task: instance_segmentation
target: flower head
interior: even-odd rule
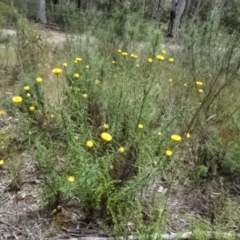
[[[63,71],[59,68],[56,68],[52,70],[52,73],[56,75],[58,75]]]
[[[22,102],[23,100],[21,96],[16,96],[12,98],[12,101],[16,104],[18,104]]]
[[[107,141],[105,142],[110,142],[112,140],[112,136],[108,133],[107,132],[103,132],[101,135],[102,140]]]
[[[103,124],[103,128],[108,129],[109,128],[109,124],[105,124],[107,123]]]
[[[50,118],[54,118],[56,116],[54,114],[50,114]]]
[[[35,106],[30,106],[29,109],[29,111],[33,111],[31,112],[35,111],[36,107],[35,109]]]
[[[190,133],[186,133],[185,135],[188,140],[191,136]]]
[[[148,62],[151,63],[153,62],[153,59],[152,58],[148,58]]]
[[[136,67],[139,67],[139,64],[136,64]]]
[[[172,82],[172,79],[169,79],[169,82]]]
[[[100,80],[96,79],[95,82],[95,84],[99,84],[100,82]]]
[[[88,140],[86,143],[86,145],[88,148],[92,148],[94,146],[94,142],[92,140]]]
[[[118,49],[117,52],[120,53],[123,51],[120,49]]]
[[[132,57],[130,58],[137,59],[137,55],[133,53],[129,56]]]
[[[203,84],[204,83],[200,81],[196,81],[196,85],[198,86],[202,86]]]
[[[75,180],[74,176],[69,176],[68,179],[69,182],[74,182]]]
[[[159,61],[163,61],[164,60],[164,56],[160,55],[157,55],[156,57]]]
[[[122,54],[121,52],[122,56],[126,57],[128,54],[127,52],[122,52]]]
[[[6,112],[2,109],[0,109],[0,115],[5,115]]]
[[[124,147],[119,147],[118,150],[118,152],[123,153],[124,153],[125,150]]]
[[[158,134],[160,136],[163,134],[159,131]]]
[[[85,68],[88,69],[91,67],[88,65],[86,65]]]
[[[62,64],[64,67],[67,67],[67,63],[66,62]]]
[[[85,93],[81,95],[84,97],[85,98],[89,97],[88,96],[88,94]]]
[[[184,82],[184,86],[187,87],[187,84],[185,83]]]
[[[115,64],[116,63],[113,59],[112,62],[112,64]]]
[[[27,97],[31,97],[31,94],[29,93],[26,94]]]
[[[144,127],[143,124],[138,124],[138,128],[141,129],[145,128]]]
[[[165,52],[167,51],[163,50],[160,52],[164,55],[167,53]]]
[[[199,93],[203,93],[203,89],[199,89],[198,91]]]
[[[30,90],[30,88],[27,84],[27,86],[25,86],[22,88],[26,91]]]
[[[173,152],[174,151],[169,150],[165,150],[167,151],[165,152],[166,156],[172,156]]]
[[[42,83],[43,79],[41,77],[37,77],[39,78],[36,78],[36,82],[41,83]]]
[[[171,137],[172,141],[176,142],[180,142],[181,140],[181,136],[174,134],[175,135],[171,135]]]
[[[4,160],[0,160],[0,167],[4,165]]]
[[[73,75],[75,79],[77,79],[81,76],[77,73],[76,73]]]
[[[82,60],[83,59],[78,57],[76,58],[75,59],[76,62],[81,62]]]
[[[174,58],[169,58],[169,62],[172,63],[175,61]]]

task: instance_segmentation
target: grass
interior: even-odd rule
[[[10,170],[12,189],[20,191],[24,181],[22,159],[17,157],[24,151],[28,151],[32,158],[32,162],[41,178],[41,189],[38,195],[40,207],[53,218],[52,227],[57,228],[59,212],[67,205],[79,210],[83,213],[85,222],[98,224],[109,235],[126,237],[131,234],[135,234],[144,239],[151,235],[164,233],[174,213],[171,205],[175,191],[193,187],[204,192],[199,198],[204,202],[205,208],[201,210],[202,204],[192,205],[195,212],[200,212],[188,220],[185,212],[178,212],[179,217],[188,222],[183,230],[195,230],[198,239],[203,239],[202,232],[213,230],[218,232],[239,231],[239,222],[236,216],[238,205],[233,199],[232,189],[227,190],[227,182],[237,184],[239,171],[238,152],[238,81],[238,66],[239,58],[236,53],[239,32],[230,36],[226,35],[224,42],[216,42],[217,27],[211,36],[203,37],[204,26],[185,33],[182,38],[184,48],[172,51],[170,47],[162,48],[163,34],[152,25],[146,32],[141,32],[142,26],[150,24],[141,19],[141,24],[133,29],[130,24],[137,16],[127,15],[121,30],[125,33],[121,38],[115,30],[115,21],[111,19],[102,23],[102,27],[79,38],[69,37],[63,45],[50,44],[45,35],[23,17],[18,15],[15,25],[18,37],[9,43],[9,51],[1,54],[12,54],[17,57],[11,63],[11,78],[17,76],[16,83],[5,86],[15,93],[10,97],[6,97],[0,107],[5,111],[0,117],[3,119],[9,116],[16,120],[9,129],[4,127],[0,132],[1,148],[0,158],[5,162],[0,171]],[[3,67],[2,74],[9,75]],[[92,23],[96,24],[97,17]],[[191,190],[187,194],[191,196]]]

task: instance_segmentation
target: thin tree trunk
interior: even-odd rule
[[[37,0],[37,21],[39,21],[43,24],[47,24],[46,14],[45,7],[45,0]]]
[[[167,36],[170,37],[177,37],[180,24],[180,21],[185,8],[186,2],[186,0],[172,0],[172,8],[170,14],[170,18],[168,28],[168,32]]]

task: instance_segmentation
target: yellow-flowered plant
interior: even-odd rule
[[[5,115],[6,112],[2,109],[0,109],[0,115]]]
[[[77,57],[76,59],[75,57],[75,60],[77,63],[82,61],[82,58]]]
[[[92,140],[88,140],[86,143],[86,145],[88,148],[92,148],[94,146],[94,142]]]
[[[181,136],[174,134],[175,135],[171,135],[171,137],[172,141],[176,142],[180,142],[181,140]]]
[[[133,53],[129,56],[132,57],[130,58],[137,59],[137,55]]]
[[[91,67],[88,65],[86,65],[85,68],[88,69]]]
[[[203,89],[199,89],[198,91],[199,93],[203,93]]]
[[[148,62],[151,63],[153,62],[153,59],[152,58],[148,58]]]
[[[126,57],[128,54],[127,52],[122,52],[122,54],[121,52],[122,56]]]
[[[36,107],[35,109],[35,106],[30,106],[29,109],[29,111],[33,111],[31,112],[35,111]]]
[[[200,87],[201,86],[203,85],[203,82],[199,81],[196,81],[196,85]]]
[[[102,140],[107,141],[105,142],[110,142],[112,140],[112,136],[108,133],[107,132],[103,132],[101,135]]]
[[[95,84],[99,84],[100,82],[100,80],[96,79],[95,82]]]
[[[164,56],[166,54],[166,50],[162,50],[161,52]]]
[[[138,124],[138,128],[141,129],[145,128],[144,127],[143,124]]]
[[[74,176],[69,176],[68,179],[69,182],[74,182],[75,180]]]
[[[29,93],[26,94],[27,97],[31,97],[31,94]]]
[[[75,73],[74,76],[75,79],[77,79],[81,76],[77,73]]]
[[[119,147],[118,150],[118,152],[123,153],[124,153],[125,150],[124,147]]]
[[[165,154],[167,155],[165,156],[172,156],[173,152],[172,150],[166,150]]]
[[[87,98],[88,96],[89,95],[85,93],[81,95],[84,97],[82,98]]]
[[[62,64],[64,67],[67,67],[67,63],[66,62]]]
[[[118,53],[122,53],[122,50],[120,49],[117,50]]]
[[[4,164],[4,160],[0,160],[0,166],[3,166]]]
[[[107,123],[103,124],[103,128],[108,129],[109,129],[109,124],[105,124]]]
[[[30,90],[30,86],[26,85],[28,86],[24,86],[23,88],[25,91],[29,91]]]
[[[175,61],[174,58],[169,58],[169,62],[172,63]]]
[[[157,55],[156,57],[159,61],[163,61],[164,60],[164,56],[160,55]]]
[[[56,75],[58,75],[63,71],[59,68],[56,68],[52,70],[52,73]]]
[[[36,82],[41,83],[42,83],[43,79],[41,77],[37,77],[39,78],[36,78]]]
[[[13,103],[18,104],[22,102],[23,100],[21,96],[16,96],[12,98]]]

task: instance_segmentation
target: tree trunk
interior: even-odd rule
[[[46,16],[45,5],[45,0],[37,0],[37,21],[41,22],[42,24],[46,24],[47,22]]]
[[[168,28],[168,32],[167,37],[177,37],[180,24],[180,22],[183,12],[185,8],[186,2],[186,0],[172,0],[172,6],[170,14],[170,18]]]

